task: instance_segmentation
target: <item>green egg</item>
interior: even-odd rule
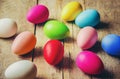
[[[51,39],[63,39],[68,36],[69,32],[69,29],[68,28],[64,23],[57,20],[51,20],[49,21],[48,21],[45,25],[43,29],[46,36]]]

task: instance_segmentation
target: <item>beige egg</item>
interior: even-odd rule
[[[35,65],[36,64],[34,64],[30,61],[26,60],[22,60],[17,62],[16,62],[12,64],[9,66],[8,67],[5,71],[5,75],[6,79],[34,79],[35,78],[37,73],[37,69]]]
[[[17,30],[17,25],[15,21],[9,18],[2,18],[4,19],[0,19],[0,38],[7,38],[11,37],[16,34]]]

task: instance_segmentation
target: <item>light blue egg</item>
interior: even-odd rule
[[[120,36],[119,36],[115,34],[109,34],[105,36],[102,40],[102,41],[101,45],[104,51],[109,54],[114,56],[118,56],[119,58],[120,54]]]
[[[76,25],[82,28],[88,26],[90,26],[95,27],[100,21],[100,16],[97,10],[93,9],[88,9],[82,12],[76,17],[75,22]]]

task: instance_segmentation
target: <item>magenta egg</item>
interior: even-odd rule
[[[104,66],[102,61],[101,60],[94,52],[90,51],[83,51],[79,53],[76,59],[76,64],[84,73],[93,75],[98,74],[99,74],[104,70]]]
[[[48,18],[49,14],[49,12],[48,8],[44,5],[35,5],[37,6],[33,6],[28,12],[27,16],[27,20],[32,23],[36,24],[45,22]]]
[[[77,44],[80,48],[84,49],[88,49],[92,47],[96,42],[98,40],[98,36],[97,31],[92,27],[89,26],[82,28],[78,34],[77,37]]]

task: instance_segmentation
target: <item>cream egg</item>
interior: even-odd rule
[[[17,62],[16,62],[12,64],[9,66],[8,67],[5,71],[5,75],[6,79],[34,79],[35,78],[37,73],[37,69],[35,65],[36,64],[34,64],[30,61],[26,60],[22,60]]]
[[[2,18],[4,19],[0,19],[0,38],[7,38],[11,37],[16,34],[17,30],[17,25],[15,21],[9,18]]]

